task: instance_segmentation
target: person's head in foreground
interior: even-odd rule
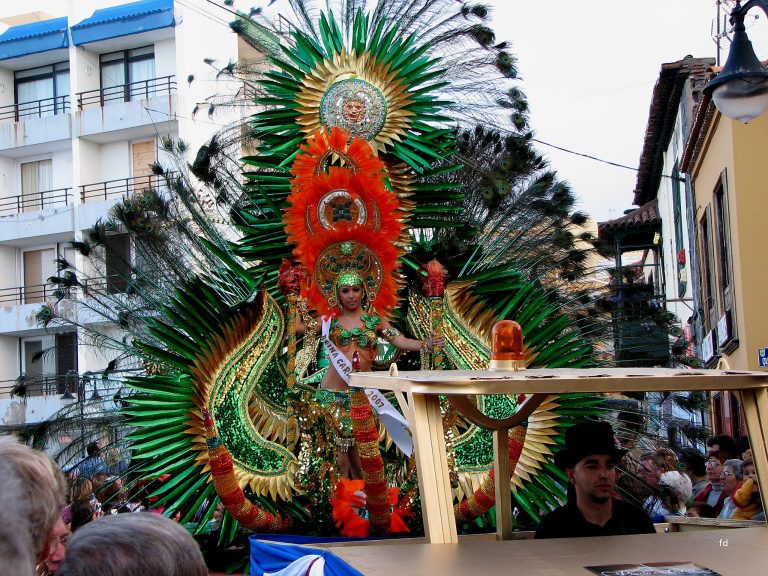
[[[24,484],[14,469],[0,460],[0,562],[7,574],[31,574],[35,563],[32,553],[32,540],[30,532],[30,523],[26,515],[26,506],[19,496],[24,493]]]
[[[1,437],[0,442],[0,460],[8,470],[18,481],[14,488],[3,483],[0,487],[6,498],[13,498],[22,504],[24,517],[18,519],[20,525],[24,525],[28,530],[28,537],[34,562],[42,571],[46,559],[59,547],[59,537],[53,528],[62,523],[61,513],[64,503],[64,496],[66,488],[66,481],[59,467],[45,454],[21,444],[9,437]],[[3,478],[9,477],[4,474]]]
[[[110,515],[84,526],[72,535],[67,546],[67,556],[57,572],[57,576],[173,576],[207,576],[208,572],[200,550],[196,542],[183,526],[161,515],[149,513],[133,513]]]

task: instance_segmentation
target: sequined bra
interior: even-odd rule
[[[347,329],[340,326],[337,318],[331,319],[330,334],[331,339],[338,347],[345,347],[353,342],[358,348],[370,350],[374,354],[377,344],[377,329],[381,322],[379,316],[375,314],[362,314],[360,318],[363,324],[363,328],[357,328]]]

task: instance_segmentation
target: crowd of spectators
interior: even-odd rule
[[[101,473],[97,462],[76,469],[68,484],[60,468],[46,455],[6,436],[0,438],[0,573],[16,576],[84,576],[96,574],[103,576],[136,576],[150,574],[157,576],[205,576],[208,571],[198,544],[186,529],[177,522],[160,514],[144,512],[137,502],[132,508],[125,501],[121,483],[116,479]],[[99,458],[96,450],[88,457]],[[128,514],[119,513],[141,511]]]
[[[0,564],[10,575],[29,576],[101,574],[107,576],[141,574],[198,576],[208,574],[199,546],[186,529],[175,520],[152,512],[148,501],[127,497],[120,479],[105,472],[98,445],[88,449],[88,459],[72,470],[68,479],[49,457],[8,437],[0,437]],[[678,455],[666,448],[642,451],[634,466],[621,465],[627,451],[617,444],[612,427],[606,422],[586,422],[567,429],[564,448],[555,454],[555,462],[568,477],[567,502],[543,518],[536,532],[536,538],[649,533],[668,516],[686,516],[730,520],[765,520],[753,458],[750,449],[740,454],[732,437],[720,435],[708,439],[706,455],[689,448]],[[616,488],[621,468],[630,469],[620,490],[632,498],[622,498]]]
[[[605,423],[593,422],[574,426],[567,431],[565,448],[555,455],[555,463],[566,471],[569,482],[566,504],[543,517],[536,531],[536,538],[644,533],[649,527],[638,518],[638,510],[649,522],[660,523],[672,515],[729,520],[765,520],[752,453],[748,449],[742,452],[731,436],[719,435],[708,438],[706,455],[693,448],[686,448],[678,454],[668,448],[648,449],[647,444],[637,450],[633,458],[624,458],[628,451],[613,447],[613,430]]]

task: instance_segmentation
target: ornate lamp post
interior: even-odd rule
[[[730,118],[746,123],[759,116],[768,109],[768,70],[760,61],[756,55],[746,32],[744,21],[746,14],[752,7],[759,6],[768,16],[768,0],[749,0],[742,6],[738,0],[731,14],[730,20],[734,27],[734,36],[726,62],[720,73],[703,88],[704,95],[711,96],[715,105],[722,114]]]

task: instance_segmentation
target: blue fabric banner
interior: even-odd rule
[[[302,546],[265,542],[260,540],[255,536],[250,536],[250,552],[251,576],[363,576],[361,572],[357,571],[330,551],[319,548],[311,548]]]

